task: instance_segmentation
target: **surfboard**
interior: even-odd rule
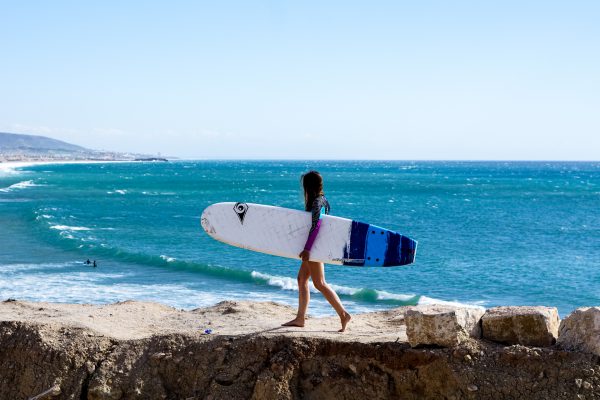
[[[217,240],[234,246],[258,252],[284,257],[298,259],[300,253],[303,249],[311,226],[311,212],[258,204],[225,202],[211,205],[204,210],[201,217],[201,226],[208,235]],[[324,215],[322,220],[319,232],[310,252],[310,260],[339,265],[373,267],[379,266],[386,267],[406,265],[414,262],[417,248],[417,242],[399,233],[370,224],[329,215]]]

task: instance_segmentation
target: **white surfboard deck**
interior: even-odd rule
[[[214,239],[237,247],[273,255],[296,259],[304,248],[312,222],[310,212],[259,204],[226,202],[211,205],[202,212],[201,223],[204,230]],[[310,251],[310,260],[331,264],[363,266],[392,266],[413,263],[416,250],[416,242],[396,232],[344,218],[326,215],[322,219],[319,232]]]
[[[234,246],[278,256],[299,259],[299,255],[304,248],[312,222],[311,213],[303,211],[259,204],[226,202],[214,204],[206,208],[202,214],[201,221],[202,226],[207,233],[215,239]],[[344,256],[343,250],[347,244],[352,224],[352,220],[326,215],[322,219],[319,232],[310,251],[310,261],[318,261],[331,264],[342,264]],[[239,208],[234,209],[237,203]]]

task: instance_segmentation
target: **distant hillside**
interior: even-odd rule
[[[62,141],[42,136],[34,135],[6,133],[0,132],[0,162],[15,161],[60,161],[79,160],[132,161],[138,159],[146,159],[154,156],[151,155],[134,153],[123,153],[110,151],[89,149]]]
[[[88,152],[91,151],[83,147],[42,136],[20,134],[4,133],[0,132],[0,153],[17,152],[29,153],[34,152]]]

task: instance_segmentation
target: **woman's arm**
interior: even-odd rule
[[[309,252],[310,251],[320,229],[321,224],[322,216],[324,212],[324,206],[321,201],[322,197],[317,197],[313,202],[311,210],[312,218],[312,222],[308,237],[304,247],[304,250]]]

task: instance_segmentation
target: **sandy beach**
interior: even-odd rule
[[[340,322],[338,317],[308,318],[305,328],[289,327],[282,327],[281,324],[295,317],[295,309],[289,306],[271,302],[230,301],[222,302],[214,306],[187,311],[173,308],[158,303],[129,301],[105,305],[46,303],[16,301],[0,302],[0,321],[19,321],[44,324],[69,326],[88,329],[98,335],[121,340],[142,339],[165,334],[205,335],[205,330],[210,330],[212,335],[232,336],[243,335],[263,335],[267,337],[278,335],[293,337],[315,337],[335,340],[365,343],[374,342],[406,342],[406,334],[403,322],[403,307],[381,312],[368,313],[355,315],[346,332],[338,333]]]

